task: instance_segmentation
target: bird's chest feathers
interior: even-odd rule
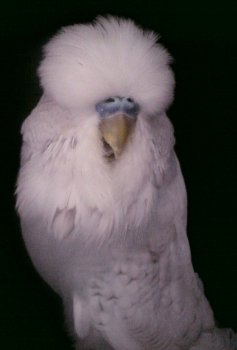
[[[93,135],[87,137],[85,141],[81,140],[74,135],[69,137],[61,137],[46,144],[43,150],[29,161],[21,171],[18,189],[19,195],[19,209],[24,217],[27,211],[31,216],[43,217],[48,229],[60,238],[64,237],[73,232],[78,234],[78,230],[87,233],[96,228],[97,232],[109,232],[117,225],[126,230],[128,225],[139,225],[147,215],[153,199],[153,186],[151,180],[149,183],[149,169],[141,168],[141,160],[134,158],[132,165],[127,154],[115,164],[109,164],[102,156],[101,141]],[[140,171],[136,172],[136,167],[140,167]]]

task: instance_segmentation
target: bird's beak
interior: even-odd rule
[[[113,115],[109,117],[102,119],[100,125],[100,129],[105,150],[105,155],[110,159],[117,159],[122,152],[134,127],[136,118],[132,118],[124,113],[118,113],[120,114]]]

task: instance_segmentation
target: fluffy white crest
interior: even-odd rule
[[[85,110],[94,109],[97,102],[111,96],[130,96],[138,102],[146,114],[161,113],[165,110],[172,100],[173,95],[174,79],[169,65],[171,58],[167,51],[161,45],[156,42],[157,38],[153,32],[143,30],[138,27],[130,20],[119,19],[112,17],[105,18],[99,17],[93,24],[75,25],[63,28],[45,47],[43,60],[39,68],[39,74],[42,86],[47,95],[61,106],[71,109]]]

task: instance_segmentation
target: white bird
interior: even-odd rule
[[[107,17],[100,17],[92,24],[80,24],[63,28],[44,48],[44,56],[38,71],[44,93],[40,101],[22,125],[23,142],[20,168],[17,185],[17,208],[20,216],[23,236],[34,266],[51,287],[62,297],[69,328],[75,340],[75,349],[120,350],[226,350],[237,349],[237,336],[231,331],[216,328],[211,308],[204,294],[202,283],[193,269],[186,231],[186,191],[178,160],[173,149],[174,143],[173,129],[165,113],[173,98],[174,78],[170,65],[171,57],[163,46],[157,42],[157,37],[153,32],[144,31],[130,20]]]

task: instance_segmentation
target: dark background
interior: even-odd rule
[[[1,200],[0,279],[0,349],[9,350],[17,349],[46,350],[70,349],[70,342],[64,329],[63,316],[59,298],[47,287],[34,270],[25,251],[21,238],[18,219],[14,210],[14,189],[19,162],[20,142],[20,124],[37,102],[41,93],[35,73],[41,54],[41,47],[62,25],[91,21],[96,15],[109,13],[132,18],[143,26],[154,30],[162,35],[161,41],[169,50],[175,59],[173,66],[177,82],[175,102],[168,113],[175,127],[177,143],[176,148],[182,167],[188,191],[189,205],[189,217],[188,232],[195,270],[199,273],[204,283],[206,293],[215,312],[216,319],[222,327],[231,327],[237,331],[237,311],[236,298],[237,294],[236,207],[237,188],[236,183],[237,172],[236,165],[237,156],[236,137],[237,97],[236,93],[237,33],[237,1],[199,0],[155,1],[77,1],[65,0],[64,2],[54,1],[11,1],[1,5],[0,13],[1,61],[1,142]]]

